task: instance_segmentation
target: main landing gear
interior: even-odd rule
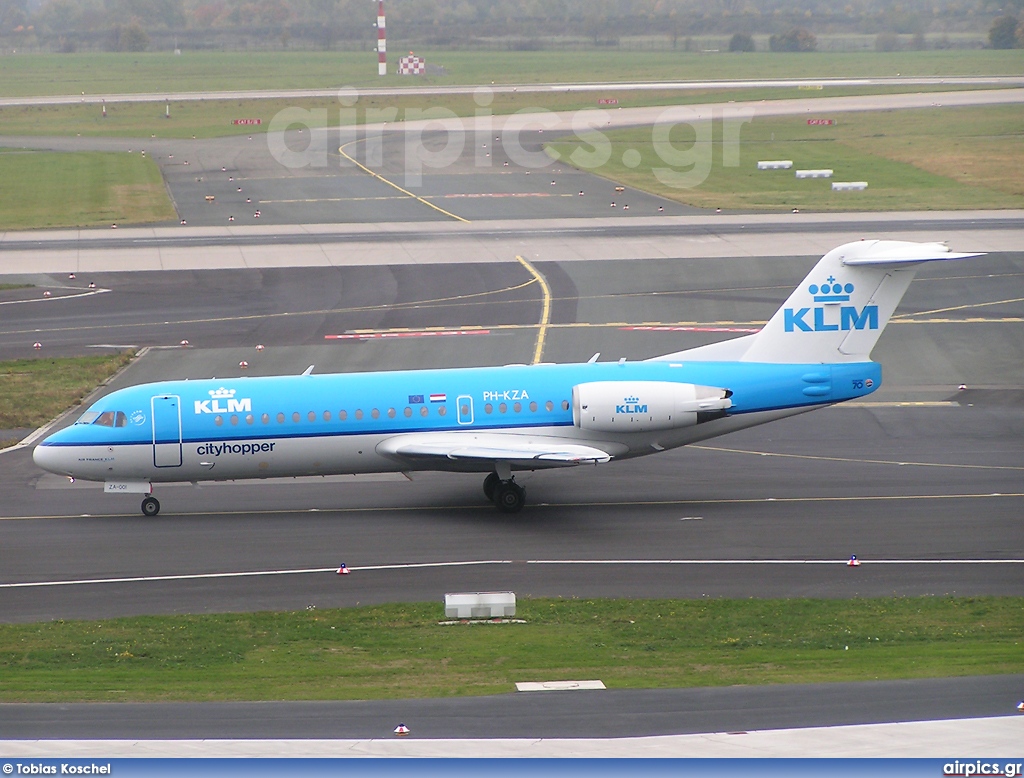
[[[155,497],[147,496],[142,500],[141,509],[143,514],[148,517],[154,517],[160,512],[160,503]]]
[[[494,471],[486,477],[483,484],[483,491],[488,500],[492,501],[499,510],[504,513],[518,513],[525,504],[525,490],[515,482],[511,474],[507,479],[503,479]]]

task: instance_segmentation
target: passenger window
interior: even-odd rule
[[[330,421],[331,419],[331,412],[329,411],[324,411],[323,416],[323,420],[326,421]]]
[[[233,415],[230,417],[230,421],[231,425],[236,426],[239,422],[239,418],[237,415]]]
[[[375,408],[371,410],[371,417],[374,419],[378,419],[380,415],[380,413],[378,409]]]
[[[503,414],[507,412],[507,404],[503,402],[499,404],[498,408],[499,412]],[[468,409],[467,407],[466,413],[468,413]]]
[[[317,418],[317,414],[315,412],[311,411],[307,413],[307,417],[309,422],[315,422]]]
[[[97,419],[93,423],[100,426],[113,427],[115,418],[115,412],[110,411],[100,413]]]
[[[438,408],[438,412],[439,416],[445,416],[447,412],[446,406],[443,405]]]
[[[284,423],[285,421],[285,416],[283,412],[279,412],[276,417],[278,423]]]
[[[520,402],[515,402],[513,406],[513,410],[517,413],[521,412],[522,407]]]
[[[387,412],[388,417],[392,419],[396,418],[396,410],[393,408],[389,408]]]
[[[404,414],[406,418],[411,418],[412,414],[413,413],[411,408],[407,406],[404,410]]]
[[[248,425],[252,425],[254,422],[254,417],[252,414],[248,414],[245,418],[245,420]]]
[[[115,427],[125,427],[127,423],[127,418],[125,413],[118,411],[116,414]]]
[[[297,424],[300,420],[300,414],[297,412],[293,412],[292,417],[292,421]]]
[[[340,410],[338,416],[339,420],[343,421],[347,420],[347,411],[345,410]]]
[[[563,411],[567,411],[569,409],[569,405],[570,405],[568,400],[563,400],[561,404],[561,407]]]
[[[220,414],[214,417],[214,422],[217,427],[222,426],[223,422],[223,418]]]
[[[535,412],[538,410],[538,406],[536,402],[532,400],[529,406],[531,412]]]
[[[493,411],[493,405],[490,403],[486,403],[484,407],[484,410],[486,414],[491,414]]]
[[[428,416],[429,411],[427,406],[425,405],[420,407],[420,414],[423,418],[424,417]]]
[[[552,401],[551,402],[550,400],[545,403],[545,407],[546,411],[550,412],[553,411],[553,406],[554,408]]]
[[[263,424],[268,424],[270,420],[270,415],[266,413],[262,413],[261,420]]]
[[[364,415],[362,410],[358,408],[355,412],[355,418],[358,420],[362,420]]]

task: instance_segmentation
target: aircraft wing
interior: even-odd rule
[[[453,464],[492,463],[502,461],[515,465],[540,468],[602,463],[611,460],[611,455],[602,449],[573,442],[555,436],[537,436],[513,433],[425,432],[404,434],[385,439],[377,447],[378,453],[406,461],[449,461]]]

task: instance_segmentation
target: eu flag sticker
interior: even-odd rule
[[[424,404],[424,395],[420,394],[416,395],[410,395],[408,398],[408,405],[419,404]]]

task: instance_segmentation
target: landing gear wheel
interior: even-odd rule
[[[485,479],[483,483],[483,491],[487,500],[493,502],[495,498],[495,492],[500,482],[500,478],[497,473],[491,472]]]
[[[159,513],[160,507],[159,501],[155,498],[151,496],[148,496],[142,500],[141,508],[142,512],[145,516],[150,517],[156,516]]]
[[[503,513],[517,513],[522,509],[525,504],[525,490],[512,480],[500,482],[495,490],[494,499],[495,504],[499,511]]]

